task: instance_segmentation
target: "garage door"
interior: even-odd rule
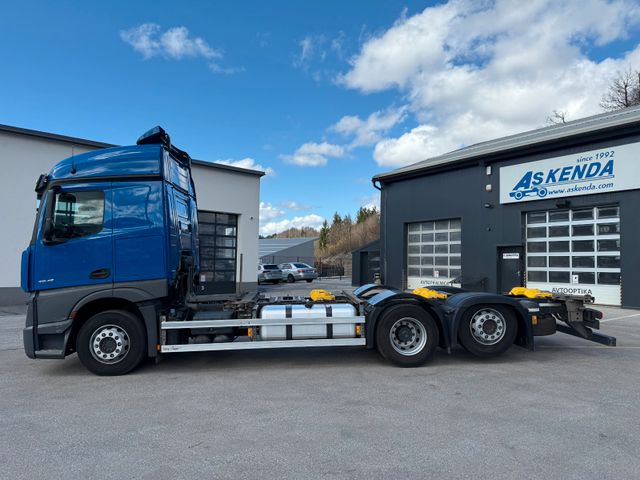
[[[407,224],[407,288],[412,289],[427,285],[449,285],[460,286],[461,272],[461,219],[456,219],[432,221]]]
[[[526,226],[527,286],[566,294],[589,294],[595,297],[597,303],[612,305],[621,305],[621,272],[620,221],[619,208],[616,204],[589,208],[543,211],[526,213]]]

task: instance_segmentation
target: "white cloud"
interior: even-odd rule
[[[593,45],[602,46],[625,37],[628,30],[640,24],[640,4],[629,0],[568,0],[560,3],[550,0],[523,3],[510,1],[478,2],[470,0],[452,0],[445,4],[427,8],[422,12],[408,18],[402,17],[389,29],[365,42],[358,54],[350,60],[351,68],[337,79],[342,85],[365,93],[395,89],[401,92],[421,124],[397,138],[379,140],[374,151],[374,158],[380,166],[393,167],[411,163],[477,142],[539,127],[554,109],[567,111],[569,120],[598,113],[600,100],[615,72],[640,65],[640,45],[621,58],[590,59],[587,54]],[[360,123],[348,120],[346,124],[356,128]]]
[[[331,144],[326,142],[318,143],[310,142],[302,145],[291,155],[280,155],[281,159],[289,163],[301,166],[324,166],[328,163],[328,158],[337,158],[345,155],[345,148],[339,145]]]
[[[284,218],[287,212],[282,208],[273,205],[267,202],[260,202],[260,217],[259,221],[260,229],[260,234],[266,236],[281,232],[290,228],[294,228],[311,227],[317,229],[321,227],[325,219],[321,216],[316,214],[310,214],[302,216],[296,216],[292,218]],[[293,201],[291,202],[283,202],[282,206],[288,204],[287,208],[295,210],[301,205]]]
[[[368,208],[376,208],[380,212],[380,194],[377,192],[370,195],[359,198],[359,202],[361,207]]]
[[[311,59],[316,49],[316,45],[317,41],[313,36],[307,36],[299,42],[300,52],[294,63],[296,67],[305,67]]]
[[[285,211],[279,208],[275,207],[270,203],[264,202],[260,202],[259,208],[260,224],[266,223],[273,220],[281,217],[285,215]]]
[[[317,82],[324,80],[333,81],[336,73],[331,61],[344,61],[346,54],[345,44],[347,39],[346,35],[343,31],[339,31],[337,35],[332,38],[323,34],[311,34],[306,36],[298,42],[298,51],[293,59],[293,66],[307,73]]]
[[[321,227],[325,219],[321,216],[316,214],[310,214],[303,216],[298,216],[291,219],[284,219],[277,221],[272,221],[261,224],[260,231],[260,235],[269,235],[281,232],[290,228],[294,228],[311,227],[317,229]]]
[[[387,132],[405,118],[406,107],[399,108],[392,108],[382,111],[376,111],[363,120],[356,116],[347,115],[341,118],[336,124],[332,125],[329,129],[345,136],[354,136],[349,148],[372,145],[381,139],[381,135]]]
[[[301,204],[295,201],[286,201],[281,203],[282,208],[284,208],[297,211],[303,211],[310,210],[312,206],[304,204]]]
[[[252,158],[248,157],[239,160],[225,159],[221,159],[213,161],[216,163],[248,169],[263,171],[268,176],[275,176],[275,171],[270,167],[266,167],[258,163]]]
[[[226,75],[230,75],[244,72],[246,69],[243,67],[224,67],[215,62],[211,62],[209,65],[210,70],[215,73],[225,74]]]
[[[145,23],[138,26],[120,32],[121,39],[129,44],[145,58],[149,58],[160,55],[179,60],[186,57],[202,57],[207,59],[222,58],[222,51],[212,48],[202,37],[192,37],[186,27],[182,26],[169,28],[166,32],[161,32],[161,27],[153,23]]]
[[[209,61],[209,67],[212,72],[227,74],[238,73],[244,71],[244,67],[223,67],[215,61],[223,58],[223,51],[210,46],[207,41],[200,37],[192,36],[187,28],[183,26],[172,27],[163,32],[159,24],[151,23],[145,23],[138,26],[119,32],[121,39],[132,47],[136,51],[142,54],[143,58],[148,59],[153,57],[160,56],[170,59],[179,60],[186,58],[201,58]]]

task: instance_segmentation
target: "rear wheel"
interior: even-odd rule
[[[289,274],[287,278],[287,282],[290,283],[294,283],[295,281],[295,277],[291,274]]]
[[[312,281],[312,279],[307,279],[306,281],[307,283],[311,283]]]
[[[464,348],[474,355],[481,357],[487,357],[496,356],[503,353],[510,348],[514,341],[517,333],[517,319],[509,308],[502,306],[492,306],[482,305],[469,308],[463,315],[458,332],[460,341]]]
[[[438,344],[439,331],[433,317],[420,307],[408,305],[398,305],[389,308],[382,315],[376,327],[376,346],[381,355],[388,360],[402,367],[415,367],[423,364],[434,354]]]
[[[137,367],[145,356],[147,347],[145,330],[139,318],[130,312],[119,310],[109,310],[94,315],[82,326],[77,336],[76,349],[81,362],[89,370],[98,375],[120,375],[125,374]]]

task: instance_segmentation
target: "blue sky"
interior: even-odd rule
[[[262,180],[262,232],[269,234],[289,226],[316,225],[336,211],[353,214],[359,206],[377,203],[377,192],[370,185],[372,175],[476,142],[545,125],[546,116],[554,109],[565,111],[569,120],[600,112],[599,101],[612,75],[628,68],[640,68],[640,15],[638,2],[626,1],[448,2],[326,1],[318,2],[285,1],[263,2],[16,2],[4,5],[0,23],[0,53],[3,61],[0,94],[0,123],[122,144],[131,143],[146,129],[160,123],[178,144],[196,158],[264,168],[271,173]]]

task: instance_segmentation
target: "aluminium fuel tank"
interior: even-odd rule
[[[340,338],[356,338],[356,324],[361,322],[355,321],[347,323],[331,323],[332,318],[356,317],[358,315],[355,307],[347,303],[317,303],[309,306],[302,304],[276,305],[268,305],[262,308],[259,315],[260,319],[281,320],[291,325],[290,339]],[[287,325],[261,325],[260,330],[260,339],[265,340],[287,340]],[[322,323],[314,324],[296,323],[297,320],[317,319],[322,319]]]

